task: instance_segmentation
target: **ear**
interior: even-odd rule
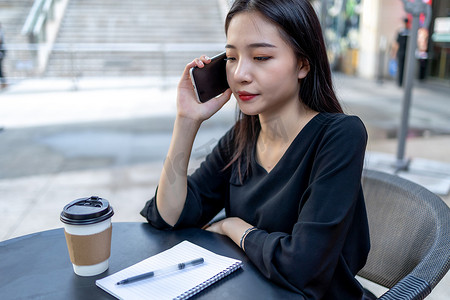
[[[310,65],[308,60],[303,58],[304,59],[300,59],[298,63],[298,79],[302,79],[306,77],[310,70]]]

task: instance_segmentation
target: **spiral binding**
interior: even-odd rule
[[[243,263],[241,262],[237,262],[232,265],[223,271],[217,274],[211,278],[194,287],[178,296],[173,299],[175,300],[182,300],[187,299],[193,296],[211,285],[227,276],[241,267]]]

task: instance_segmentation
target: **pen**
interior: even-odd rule
[[[138,281],[141,280],[161,275],[166,273],[184,269],[185,268],[189,266],[193,266],[204,263],[204,258],[198,258],[193,260],[181,263],[164,268],[145,273],[131,277],[127,278],[116,283],[116,285],[120,285]]]

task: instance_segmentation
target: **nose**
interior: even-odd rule
[[[233,78],[232,78],[235,82],[242,83],[248,83],[252,81],[251,68],[251,64],[243,59],[239,59],[232,67],[231,65],[231,71]]]

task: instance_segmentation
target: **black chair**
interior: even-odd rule
[[[419,185],[391,174],[365,169],[362,180],[368,215],[371,244],[371,248],[367,263],[357,275],[390,289],[378,299],[424,299],[444,276],[450,268],[450,209],[441,198]]]

